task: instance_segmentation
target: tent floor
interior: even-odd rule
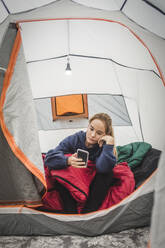
[[[28,236],[24,237],[16,236],[0,236],[0,247],[13,248],[17,247],[18,248],[24,247],[29,248],[38,248],[42,247],[51,248],[66,248],[70,247],[74,248],[93,247],[98,248],[103,247],[108,248],[106,247],[116,248],[114,247],[123,248],[125,247],[130,248],[146,248],[149,238],[149,231],[150,231],[149,227],[144,227],[142,228],[132,229],[116,233],[105,235],[94,237],[71,236],[67,235],[55,236]]]

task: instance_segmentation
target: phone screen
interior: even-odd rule
[[[82,158],[82,159],[85,163],[86,167],[87,165],[88,160],[89,152],[81,149],[79,149],[78,148],[77,153],[78,158]]]

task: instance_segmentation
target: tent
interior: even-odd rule
[[[27,2],[23,1],[14,2],[5,0],[0,2],[0,45],[0,74],[1,82],[0,86],[1,98],[0,103],[1,141],[0,208],[0,235],[32,235],[77,234],[93,236],[146,225],[150,224],[155,179],[157,175],[155,172],[133,193],[120,203],[106,210],[84,215],[62,215],[34,210],[34,207],[41,205],[41,199],[46,190],[46,185],[42,158],[41,154],[56,146],[63,137],[76,131],[85,128],[87,119],[71,119],[52,121],[51,99],[58,96],[82,94],[88,95],[88,104],[89,116],[99,110],[105,110],[113,116],[114,129],[117,145],[124,145],[134,142],[146,142],[156,149],[163,151],[165,136],[163,131],[165,118],[164,114],[165,82],[165,53],[164,12],[165,6],[163,2],[137,0],[133,1],[99,1],[71,0]],[[72,70],[72,76],[65,75],[65,68],[68,60]]]

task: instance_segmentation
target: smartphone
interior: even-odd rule
[[[77,156],[78,158],[82,158],[83,162],[85,162],[85,166],[87,167],[88,160],[89,154],[89,152],[81,149],[77,149]]]

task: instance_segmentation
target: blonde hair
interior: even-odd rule
[[[114,131],[112,125],[112,120],[110,116],[108,114],[104,113],[98,113],[94,115],[89,119],[89,123],[90,123],[94,120],[96,119],[100,120],[104,123],[105,129],[105,134],[108,135],[112,136],[114,139]],[[114,141],[114,147],[113,151],[115,156],[117,157],[117,152],[116,148],[115,143]]]

